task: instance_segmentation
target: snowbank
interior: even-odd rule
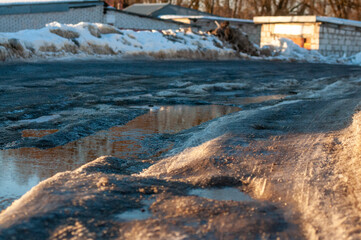
[[[100,55],[115,55],[124,57],[129,56],[145,55],[157,58],[226,58],[235,57],[235,52],[232,50],[223,46],[222,42],[214,36],[208,34],[187,32],[183,30],[174,31],[170,30],[166,31],[145,31],[119,30],[111,26],[97,23],[86,23],[82,22],[75,25],[53,22],[38,30],[25,30],[14,33],[0,33],[0,60],[41,57],[39,58],[58,57]]]

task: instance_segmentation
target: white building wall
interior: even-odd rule
[[[39,29],[45,27],[46,24],[55,21],[66,24],[76,24],[80,22],[94,22],[103,23],[103,5],[98,6],[83,8],[70,8],[69,11],[63,12],[38,13],[22,14],[0,15],[0,32],[15,32],[26,29]]]

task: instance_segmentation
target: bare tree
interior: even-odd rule
[[[357,20],[361,20],[361,0],[114,0],[114,2],[122,2],[125,7],[135,3],[158,3],[170,1],[174,4],[214,14],[225,17],[251,19],[255,16],[267,16],[290,15],[316,15],[336,17]]]

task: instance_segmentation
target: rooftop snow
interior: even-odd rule
[[[357,27],[361,27],[361,22],[359,21],[350,20],[338,18],[331,17],[317,16],[274,16],[276,17],[268,16],[264,16],[262,17],[254,17],[253,21],[257,24],[268,23],[301,23],[320,22],[331,23],[341,25],[353,26]]]
[[[164,19],[185,19],[183,18],[192,19],[204,19],[216,21],[228,21],[233,22],[250,23],[254,23],[253,20],[244,19],[232,18],[228,18],[213,16],[200,16],[182,15],[161,15],[163,16],[159,16],[159,18]]]

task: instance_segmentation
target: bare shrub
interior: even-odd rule
[[[55,29],[51,29],[49,30],[50,32],[59,36],[67,39],[71,39],[78,38],[80,36],[79,33],[75,32],[75,31],[60,29],[61,28],[57,28]]]
[[[238,29],[229,26],[229,22],[225,21],[218,25],[217,29],[211,31],[211,35],[212,34],[216,36],[224,43],[228,43],[236,51],[248,54],[252,56],[259,56],[260,54],[259,50],[248,38],[248,36]]]

